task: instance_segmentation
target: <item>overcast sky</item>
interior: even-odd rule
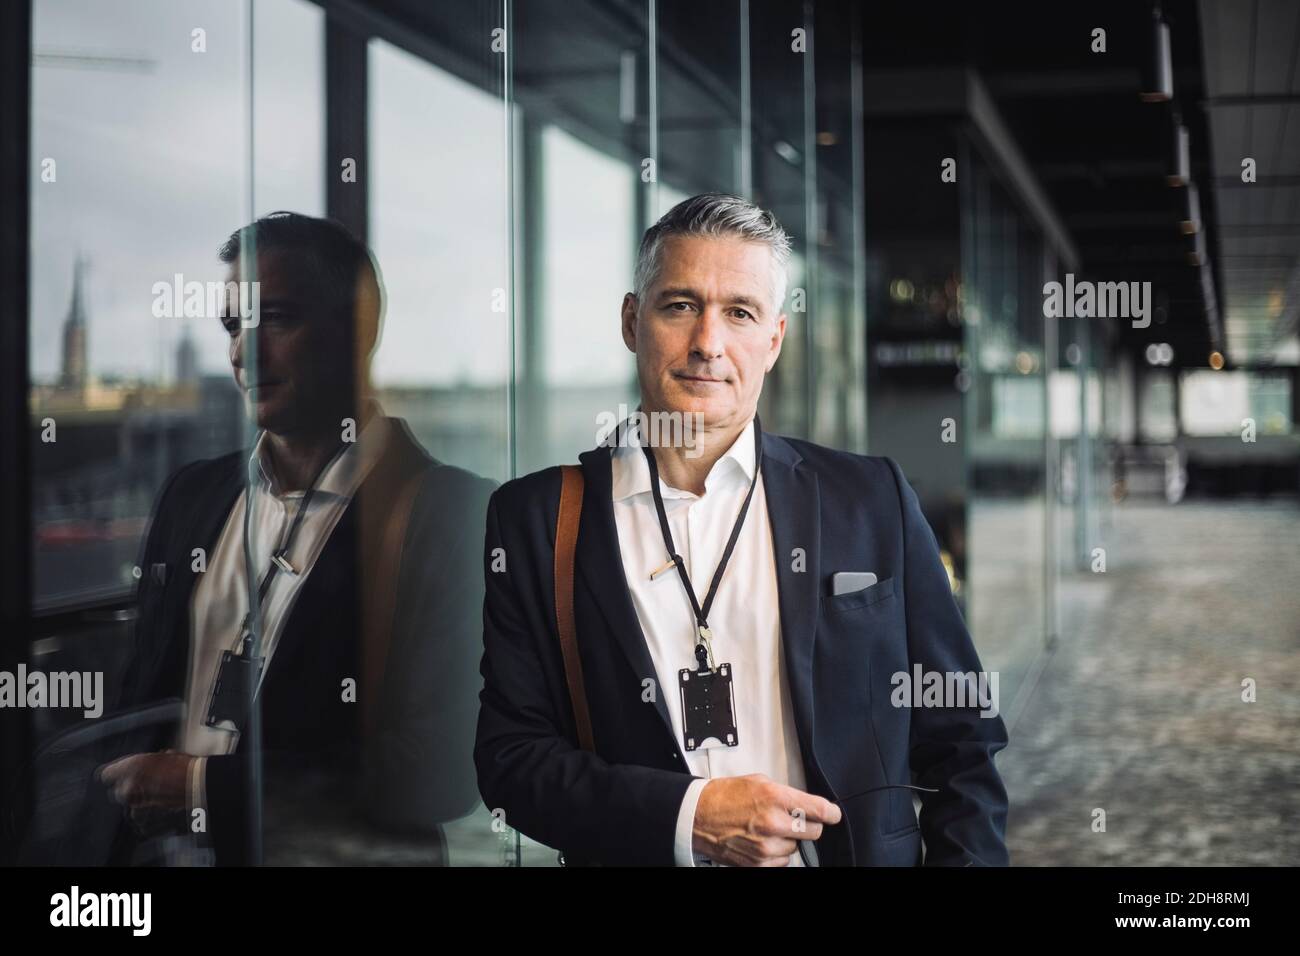
[[[255,214],[284,209],[319,215],[324,212],[323,19],[319,8],[305,0],[256,0],[254,18],[253,118],[248,117],[248,32],[243,3],[226,0],[36,0],[34,31],[37,59],[33,76],[32,371],[38,382],[56,377],[77,252],[88,258],[89,363],[93,374],[170,379],[183,323],[191,327],[205,372],[227,371],[224,334],[214,320],[153,318],[153,284],[177,274],[204,282],[223,276],[215,251],[229,233]],[[508,284],[504,111],[500,100],[386,43],[371,46],[371,241],[385,275],[390,307],[375,369],[380,384],[501,383],[509,371],[507,315],[491,311],[493,291]],[[582,373],[590,384],[627,382],[632,366],[618,333],[618,305],[631,277],[632,170],[554,130],[544,138],[548,208],[545,305],[551,321],[543,339],[548,379],[561,384]],[[57,162],[57,182],[39,182],[40,163],[49,156]],[[206,53],[191,52],[193,29],[206,31]],[[256,145],[250,197],[249,127]],[[75,56],[115,58],[93,66]]]

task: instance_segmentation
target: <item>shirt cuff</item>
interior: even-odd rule
[[[187,826],[192,830],[194,822],[194,809],[204,809],[206,815],[206,757],[192,757],[189,764],[187,789],[188,795],[188,815]]]
[[[676,866],[691,867],[696,865],[693,849],[693,827],[696,808],[702,792],[709,780],[705,778],[696,778],[690,785],[683,798],[679,811],[675,833],[674,858]]]

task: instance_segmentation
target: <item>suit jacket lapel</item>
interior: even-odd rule
[[[135,665],[154,675],[147,684],[149,701],[170,697],[185,697],[190,649],[190,607],[199,575],[192,569],[191,548],[200,547],[210,558],[232,509],[243,490],[241,461],[235,456],[217,464],[205,485],[194,492],[194,501],[178,502],[171,536],[165,545],[163,553],[145,559],[154,561],[167,559],[170,563],[168,573],[176,584],[164,590],[161,617],[152,636],[155,645],[148,650],[149,662]],[[145,566],[144,574],[152,570]]]
[[[297,611],[339,601],[351,601],[357,604],[358,624],[362,629],[371,609],[367,603],[378,587],[371,574],[381,563],[379,556],[387,511],[406,476],[430,460],[411,436],[404,420],[391,418],[388,444],[345,507],[336,525],[330,533],[285,622],[267,677],[280,672],[293,661],[295,655],[312,644],[314,637],[306,632],[306,616]],[[360,644],[362,636],[360,632],[353,636]]]
[[[578,551],[577,572],[629,661],[635,674],[640,678],[656,676],[656,670],[632,602],[623,567],[613,509],[611,451],[610,447],[600,447],[579,456],[584,470],[585,486]],[[666,698],[676,687],[659,687],[653,702],[670,739],[676,741]]]
[[[814,753],[813,654],[820,602],[820,511],[818,478],[813,471],[799,466],[802,459],[790,444],[778,436],[763,433],[763,480],[772,536],[778,584],[782,645],[799,741],[809,782],[829,793],[830,788]]]
[[[820,504],[818,476],[810,469],[801,467],[802,457],[781,437],[764,433],[762,470],[777,573],[782,643],[797,731],[809,789],[835,800],[834,791],[820,766],[814,748],[813,655],[820,608]],[[602,447],[580,455],[586,484],[579,544],[578,573],[637,675],[655,675],[653,663],[630,597],[617,540],[612,499],[611,449]],[[825,833],[823,855],[825,862],[853,864],[854,852],[846,823]],[[664,693],[658,693],[654,703],[669,737],[676,742]],[[795,563],[795,548],[802,550],[803,564]]]

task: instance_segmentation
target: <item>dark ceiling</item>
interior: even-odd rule
[[[1152,50],[1152,5],[1141,0],[1076,3],[924,3],[891,1],[859,5],[863,67],[868,71],[960,67],[975,70],[989,90],[1017,146],[1078,249],[1082,273],[1102,281],[1151,281],[1157,309],[1147,330],[1119,324],[1122,345],[1140,354],[1150,342],[1170,342],[1178,366],[1205,366],[1213,349],[1225,353],[1229,364],[1256,365],[1291,359],[1300,300],[1300,116],[1289,117],[1299,104],[1296,54],[1300,46],[1300,4],[1292,0],[1165,0],[1160,10],[1170,29],[1174,99],[1165,103],[1143,102],[1139,95]],[[637,126],[609,122],[618,112],[618,50],[646,51],[646,0],[516,0],[515,19],[531,39],[528,50],[516,50],[515,94],[534,108],[563,115],[581,136],[636,150]],[[738,4],[659,0],[657,7],[660,101],[696,130],[733,123]],[[802,87],[799,76],[782,76],[755,59],[755,140],[798,142]],[[467,24],[442,4],[389,0],[372,4],[416,35],[448,38]],[[1178,118],[1188,128],[1191,178],[1199,197],[1198,233],[1184,234],[1188,189],[1167,184]],[[798,0],[749,0],[751,31],[803,16]],[[818,33],[843,39],[853,21],[851,3],[818,0],[813,7]],[[1259,183],[1240,184],[1240,157],[1259,159]],[[1093,29],[1106,30],[1106,52],[1091,51]],[[848,115],[848,103],[827,113]],[[573,5],[587,12],[575,20]]]
[[[1119,325],[1123,344],[1140,352],[1153,341],[1172,344],[1177,365],[1205,366],[1211,350],[1224,348],[1220,317],[1218,243],[1215,197],[1208,188],[1199,189],[1206,266],[1190,260],[1197,239],[1180,230],[1187,190],[1167,185],[1175,114],[1189,129],[1192,180],[1208,187],[1212,173],[1206,117],[1198,9],[1192,1],[1163,4],[1163,15],[1170,28],[1175,99],[1165,104],[1141,101],[1144,69],[1151,58],[1152,8],[1144,2],[1070,4],[1016,3],[944,5],[881,3],[867,8],[864,59],[871,68],[966,67],[976,71],[989,89],[1016,143],[1080,251],[1082,272],[1101,281],[1150,281],[1157,307],[1149,329]],[[1106,52],[1092,52],[1093,29],[1105,29]]]
[[[1219,244],[1229,355],[1266,364],[1272,360],[1295,365],[1300,359],[1296,334],[1300,308],[1300,60],[1300,4],[1292,0],[1200,0],[1214,192],[1219,215]],[[1247,156],[1257,162],[1258,182],[1243,184],[1241,162]]]

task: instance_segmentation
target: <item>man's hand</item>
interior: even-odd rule
[[[133,754],[101,766],[97,771],[100,779],[108,787],[113,800],[125,807],[132,823],[143,836],[185,827],[188,804],[188,772],[191,755],[168,751],[156,753]]]
[[[693,849],[715,861],[732,866],[787,866],[791,855],[797,851],[797,840],[818,840],[824,824],[838,824],[842,818],[839,807],[821,797],[780,784],[761,774],[715,778],[705,785],[696,808],[693,831]]]

